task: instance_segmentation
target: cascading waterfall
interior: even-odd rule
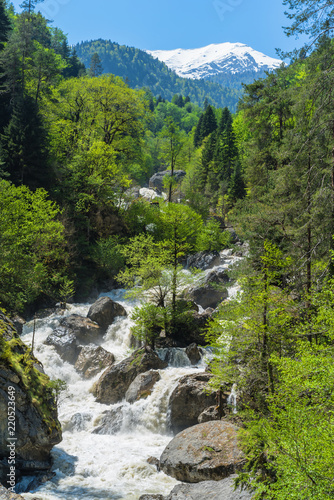
[[[124,401],[115,405],[105,405],[97,403],[90,390],[94,382],[100,377],[101,373],[88,380],[84,380],[70,363],[64,362],[52,347],[44,344],[47,337],[58,324],[63,317],[72,314],[87,315],[90,304],[69,305],[67,311],[54,313],[47,318],[36,321],[35,345],[34,353],[43,364],[46,373],[53,379],[63,379],[68,385],[67,391],[60,396],[59,415],[63,431],[63,441],[52,450],[54,478],[40,486],[35,492],[23,493],[24,499],[59,500],[95,500],[99,499],[108,500],[124,499],[129,500],[138,500],[140,495],[147,493],[167,495],[178,482],[155,468],[146,460],[152,456],[158,458],[172,437],[167,428],[167,408],[170,395],[182,376],[204,370],[205,365],[203,361],[199,366],[191,366],[184,349],[159,349],[159,356],[169,362],[169,368],[160,371],[161,379],[156,383],[150,396],[131,404]],[[125,299],[125,290],[116,290],[107,294],[111,299],[122,304],[128,312],[128,317],[119,317],[109,328],[101,344],[103,348],[115,355],[117,363],[128,356],[131,351],[130,318],[135,302]],[[119,428],[115,434],[99,434],[99,427],[111,410],[117,412]],[[23,340],[31,346],[33,325],[31,321],[24,327]],[[233,260],[228,254],[225,266],[230,265]],[[27,480],[23,480],[22,484],[27,484]]]

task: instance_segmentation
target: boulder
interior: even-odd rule
[[[218,285],[223,285],[227,284],[230,280],[226,268],[218,267],[216,267],[216,268],[209,271],[206,275],[204,280],[206,284],[210,284],[214,283]]]
[[[216,406],[211,406],[207,408],[199,415],[198,419],[198,423],[204,423],[210,421],[216,420],[220,420],[221,416],[219,412],[219,408]]]
[[[81,345],[86,345],[92,343],[99,343],[102,339],[104,331],[97,323],[93,321],[89,318],[85,318],[81,316],[76,314],[71,315],[62,319],[59,325],[64,328],[69,334],[74,335]]]
[[[229,476],[242,468],[245,463],[245,458],[238,446],[237,434],[238,428],[234,425],[225,421],[217,421],[213,422],[208,422],[196,425],[181,432],[168,444],[161,456],[160,461],[161,470],[167,474],[180,481],[194,483],[211,480],[217,481]]]
[[[171,171],[167,170],[169,171],[163,171],[155,173],[150,179],[149,182],[149,188],[153,188],[154,189],[160,194],[164,188],[163,183],[163,179],[165,176],[169,176],[171,175]],[[179,182],[186,176],[186,172],[182,170],[174,170],[174,178],[175,178],[177,182]]]
[[[159,372],[154,370],[150,370],[147,372],[139,374],[131,384],[128,389],[125,395],[126,402],[133,403],[137,400],[147,398],[152,392],[155,383],[161,379]]]
[[[51,466],[51,459],[50,452],[53,446],[59,443],[62,439],[60,423],[57,418],[57,411],[56,404],[50,389],[48,389],[49,378],[35,369],[34,364],[38,360],[30,355],[30,351],[19,338],[15,338],[15,344],[8,342],[6,354],[0,361],[0,483],[7,484],[9,468],[7,461],[10,456],[11,450],[8,446],[10,437],[9,430],[14,429],[8,426],[9,416],[15,419],[15,463],[17,479],[23,475],[35,475],[49,470]],[[0,329],[4,334],[5,338],[11,335],[16,337],[13,331],[11,322],[1,315],[0,320]],[[15,414],[8,413],[13,406],[15,402]],[[16,372],[16,366],[21,368]]]
[[[234,475],[219,481],[205,481],[195,484],[180,484],[174,487],[172,491],[164,500],[201,500],[205,499],[212,500],[251,500],[252,494],[247,491],[241,491],[240,489],[234,490],[234,480],[236,476]]]
[[[220,286],[213,286],[215,284],[207,283],[200,286],[194,287],[189,290],[187,294],[188,298],[192,300],[203,307],[204,309],[209,308],[216,308],[219,303],[228,298],[228,294],[227,289]]]
[[[75,365],[76,370],[83,374],[84,378],[89,378],[94,376],[102,370],[111,365],[115,362],[115,358],[113,354],[107,351],[100,346],[89,345],[82,347],[79,355]]]
[[[192,365],[196,365],[201,359],[202,358],[201,353],[196,343],[191,343],[186,349],[186,351],[185,351]]]
[[[88,413],[75,413],[67,423],[63,424],[63,430],[66,431],[75,431],[80,432],[84,430],[87,430],[88,425],[91,421],[92,419],[92,415]]]
[[[203,372],[184,376],[180,379],[178,384],[172,393],[170,397],[168,410],[170,427],[174,433],[179,432],[186,428],[197,424],[199,415],[207,408],[216,404],[216,392],[208,392],[208,383],[212,376],[211,374]]]
[[[11,320],[15,329],[19,336],[22,335],[23,329],[23,327],[26,322],[23,318],[17,315]]]
[[[95,396],[97,401],[104,404],[115,404],[123,399],[130,385],[138,375],[152,369],[156,370],[165,368],[169,365],[160,359],[158,355],[150,348],[146,347],[135,351],[132,355],[116,365],[107,368],[93,387],[92,391]]]
[[[195,254],[191,255],[187,258],[187,262],[186,264],[188,268],[194,268],[202,270],[206,270],[211,268],[220,264],[220,254],[216,251],[203,251]]]
[[[46,338],[45,343],[46,345],[50,345],[54,347],[56,351],[63,360],[72,364],[76,362],[80,353],[81,347],[79,342],[74,334],[69,333],[68,329],[62,327],[58,327]]]
[[[113,322],[116,317],[121,316],[128,316],[123,306],[116,302],[105,296],[106,297],[100,297],[89,309],[87,317],[97,324],[106,332],[108,328]]]
[[[119,407],[103,412],[102,416],[98,420],[98,426],[92,432],[93,434],[108,435],[112,435],[118,433],[121,429],[123,421],[123,406],[119,406]]]

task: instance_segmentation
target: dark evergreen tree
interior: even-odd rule
[[[6,68],[8,61],[5,57],[1,57],[5,44],[8,40],[10,34],[11,28],[9,17],[8,17],[4,0],[0,0],[0,133],[2,132],[4,127],[8,122],[10,115],[10,95],[6,88],[7,84],[5,73]]]
[[[245,185],[242,174],[241,166],[239,161],[236,161],[234,167],[233,173],[232,173],[229,185],[229,190],[228,192],[231,199],[234,202],[245,197],[246,193]]]
[[[34,189],[38,187],[50,188],[51,176],[47,161],[46,147],[46,136],[38,110],[38,108],[34,100],[29,97],[25,97],[18,100],[15,104],[9,124],[5,127],[4,132],[0,137],[0,158],[4,169],[9,175],[10,180],[17,185],[25,184]]]
[[[0,51],[3,50],[5,42],[8,40],[11,27],[9,19],[7,13],[4,0],[0,0]]]
[[[103,70],[103,68],[101,60],[98,54],[95,52],[92,56],[91,58],[89,71],[89,75],[92,77],[96,77],[102,74]]]
[[[22,4],[20,4],[20,7],[26,12],[30,15],[32,13],[33,13],[37,4],[42,2],[45,0],[24,0]]]
[[[203,112],[200,116],[198,123],[195,130],[194,137],[194,145],[196,148],[200,146],[202,142],[202,130],[203,116]]]

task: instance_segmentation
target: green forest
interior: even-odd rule
[[[203,107],[206,98],[211,105],[218,107],[229,107],[232,113],[236,111],[238,101],[242,94],[242,82],[246,83],[254,80],[256,74],[222,75],[211,81],[207,80],[194,80],[180,77],[163,63],[142,50],[106,40],[98,40],[81,42],[74,47],[79,58],[86,66],[90,67],[92,57],[96,54],[100,57],[101,71],[122,77],[132,89],[147,87],[156,98],[161,97],[170,101],[176,93],[190,98],[193,103]]]
[[[236,299],[223,302],[215,312],[206,336],[216,355],[210,366],[213,387],[219,390],[224,383],[238,384],[238,414],[234,417],[241,427],[240,438],[248,463],[236,482],[252,490],[254,500],[326,500],[334,497],[333,467],[334,457],[334,297],[334,123],[333,90],[334,86],[333,1],[318,1],[316,12],[307,0],[283,0],[290,9],[288,35],[308,34],[314,43],[290,56],[292,63],[245,86],[235,114],[231,105],[235,92],[232,88],[214,97],[214,83],[196,83],[175,77],[161,62],[158,74],[151,64],[154,59],[136,50],[101,40],[71,48],[63,31],[54,27],[34,8],[37,1],[28,0],[19,14],[4,0],[0,0],[0,305],[11,316],[19,313],[29,317],[39,308],[70,299],[84,300],[94,287],[141,285],[141,293],[156,287],[160,292],[135,312],[137,338],[154,345],[158,325],[175,338],[188,321],[187,306],[181,299],[183,258],[195,252],[218,250],[232,246],[225,226],[232,225],[241,240],[249,243],[249,253],[235,271],[242,290]],[[167,199],[152,203],[134,195],[157,171],[172,171],[163,181]],[[111,74],[122,64],[118,52],[132,60],[133,74]],[[187,173],[179,184],[173,174],[176,169]]]

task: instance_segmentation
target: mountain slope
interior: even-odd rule
[[[207,79],[213,76],[223,73],[230,73],[235,74],[249,72],[258,72],[269,71],[277,68],[282,64],[280,60],[272,58],[261,53],[242,43],[228,43],[213,44],[197,49],[183,49],[167,50],[147,51],[147,53],[165,63],[169,68],[177,73],[180,77],[196,79]]]
[[[76,45],[75,49],[80,60],[89,68],[92,55],[96,52],[101,59],[104,73],[110,73],[123,78],[128,82],[129,86],[136,89],[146,87],[157,97],[161,95],[164,99],[171,100],[176,93],[185,96],[189,96],[192,102],[202,106],[206,98],[212,104],[218,107],[229,107],[232,113],[236,111],[237,103],[242,94],[242,89],[223,86],[219,83],[201,80],[196,80],[180,77],[162,62],[143,51],[135,48],[117,44],[108,40],[100,40],[88,41]]]

